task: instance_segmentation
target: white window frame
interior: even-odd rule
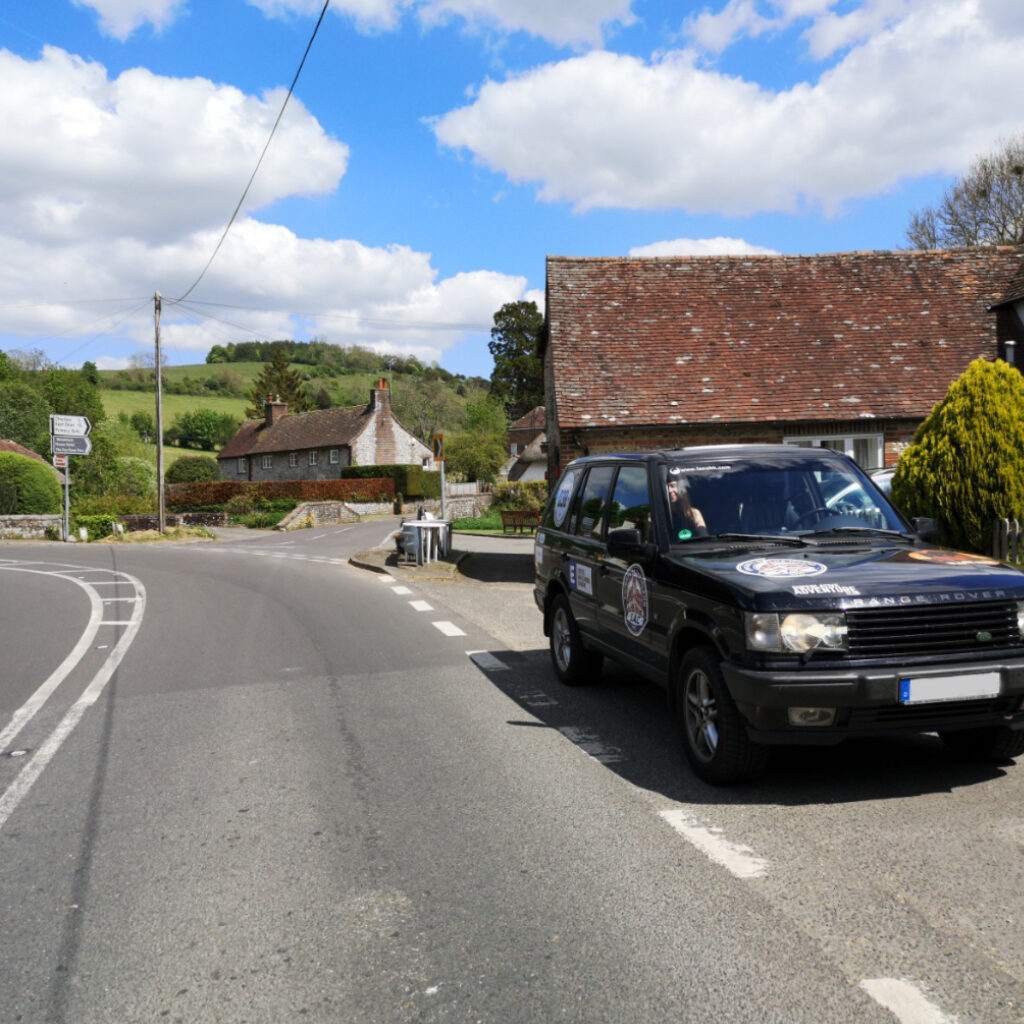
[[[268,470],[273,468],[273,456],[268,454],[263,454],[261,461],[261,469]]]
[[[310,450],[308,454],[308,464],[310,467],[314,467],[318,465],[318,450]]]
[[[330,450],[329,460],[331,465],[338,465],[340,461],[340,453],[338,448],[334,448]]]
[[[298,456],[297,452],[289,452],[289,468],[296,468],[298,464]]]
[[[236,467],[236,472],[239,474],[247,474],[247,457],[238,457]]]
[[[855,459],[855,441],[874,442],[874,463],[860,467],[868,471],[884,467],[885,442],[883,433],[873,433],[841,434],[823,434],[815,436],[795,436],[783,437],[783,443],[794,446],[819,448],[826,447],[841,451]]]

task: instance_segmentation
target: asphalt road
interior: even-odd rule
[[[215,544],[105,545],[0,544],[0,1021],[54,1024],[145,1022],[641,1022],[1011,1022],[1024,1020],[1024,821],[1021,765],[980,769],[956,763],[933,737],[781,753],[758,786],[713,791],[688,774],[658,692],[610,667],[595,688],[569,691],[555,683],[521,560],[531,558],[530,541],[507,541],[516,571],[486,579],[471,557],[459,583],[354,569],[347,558],[385,539],[391,525],[379,522],[286,535],[255,533]]]

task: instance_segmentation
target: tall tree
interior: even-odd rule
[[[268,395],[274,395],[287,404],[290,412],[303,412],[311,410],[314,406],[305,390],[303,377],[296,371],[290,369],[287,357],[279,347],[273,354],[271,362],[264,365],[263,369],[254,382],[247,396],[250,404],[245,411],[247,418],[257,418],[262,416],[265,402]]]
[[[494,370],[491,376],[491,395],[504,405],[508,418],[514,421],[544,402],[543,367],[537,351],[537,344],[543,324],[543,316],[533,301],[520,301],[506,304],[494,315],[494,322],[488,347],[494,360]]]
[[[1000,149],[976,160],[964,176],[947,189],[938,205],[913,214],[906,233],[912,247],[924,249],[1024,244],[1024,132],[1001,144]]]

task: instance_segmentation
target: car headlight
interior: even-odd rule
[[[782,615],[775,613],[746,613],[746,639],[748,648],[761,651],[805,653],[820,648],[831,650],[846,650],[847,627],[843,613],[813,613],[801,612]]]
[[[1021,639],[1024,640],[1024,601],[1017,601],[1017,619],[1018,633]]]

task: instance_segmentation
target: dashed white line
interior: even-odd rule
[[[409,602],[410,606],[415,610],[419,612],[434,611],[433,606],[426,601],[422,600],[414,600]]]
[[[443,634],[450,637],[465,636],[466,633],[450,621],[436,621],[432,624]]]
[[[392,589],[392,593],[400,595],[407,595],[413,592],[410,588],[403,586],[396,586]]]
[[[563,727],[558,730],[574,744],[594,759],[603,764],[609,764],[621,762],[625,759],[621,752],[616,748],[605,745],[596,734],[585,729],[574,727]]]
[[[487,671],[495,671],[508,670],[509,666],[489,652],[485,651],[470,651],[466,653],[474,663],[479,667]]]
[[[659,812],[660,816],[683,837],[712,860],[727,869],[736,877],[746,879],[766,876],[768,869],[768,862],[754,853],[750,848],[733,842],[723,836],[719,828],[703,825],[684,809],[670,809]]]
[[[877,1002],[888,1010],[903,1024],[954,1024],[954,1018],[947,1016],[927,998],[915,984],[903,979],[878,978],[861,981],[860,987]]]

